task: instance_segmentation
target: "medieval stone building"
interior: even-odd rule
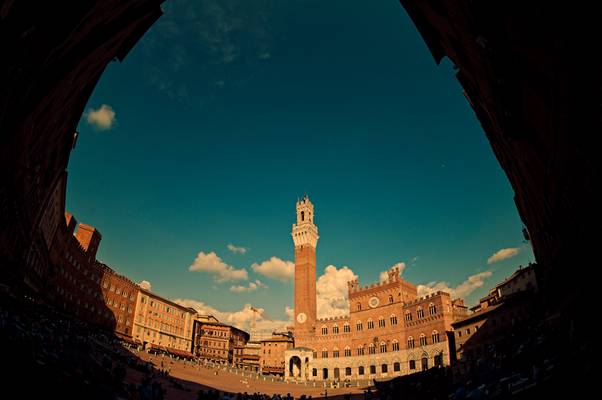
[[[337,381],[382,378],[407,374],[439,365],[450,365],[450,356],[447,333],[452,331],[451,324],[456,316],[464,310],[463,302],[451,299],[449,293],[437,292],[424,297],[418,297],[416,286],[402,279],[398,268],[389,269],[387,281],[361,287],[357,280],[348,282],[349,315],[318,319],[316,312],[316,250],[319,230],[314,223],[314,206],[306,196],[296,203],[297,221],[291,230],[295,248],[295,291],[294,295],[295,313],[295,348],[285,352],[285,377],[289,380],[333,380]]]

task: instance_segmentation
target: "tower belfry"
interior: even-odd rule
[[[296,206],[297,221],[292,228],[292,236],[295,247],[295,336],[302,337],[313,333],[315,328],[316,314],[316,252],[317,242],[319,238],[318,233],[318,229],[314,222],[314,207],[307,194],[303,198],[297,201]]]

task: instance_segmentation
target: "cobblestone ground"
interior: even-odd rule
[[[325,397],[325,389],[329,398],[341,398],[346,394],[351,394],[353,399],[363,399],[363,388],[332,388],[316,387],[309,385],[295,384],[266,380],[245,377],[219,369],[215,375],[216,369],[194,366],[187,363],[160,356],[152,355],[142,352],[134,352],[134,355],[143,360],[152,362],[158,370],[169,369],[169,374],[182,388],[175,387],[169,377],[163,377],[159,379],[162,383],[163,388],[167,389],[166,400],[196,399],[199,390],[217,389],[222,392],[239,393],[246,392],[250,394],[257,392],[271,395],[276,393],[283,395],[289,393],[297,399],[302,395],[311,395],[314,399]],[[141,383],[142,377],[140,372],[129,370],[126,382]],[[163,368],[160,366],[163,361]]]

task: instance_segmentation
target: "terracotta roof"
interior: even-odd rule
[[[456,325],[460,325],[463,323],[473,319],[477,319],[495,310],[504,304],[505,303],[501,303],[499,304],[493,305],[481,310],[455,322],[452,322],[452,327]]]

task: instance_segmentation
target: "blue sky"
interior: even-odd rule
[[[405,262],[404,278],[416,284],[445,284],[454,289],[471,277],[484,285],[466,292],[467,303],[474,304],[490,287],[533,258],[530,248],[522,243],[521,223],[513,202],[513,192],[457,82],[449,61],[437,67],[407,14],[396,0],[370,2],[291,0],[285,2],[250,0],[170,0],[164,5],[165,15],[152,27],[122,63],[111,63],[97,86],[78,127],[80,136],[70,159],[67,207],[79,221],[96,226],[104,236],[98,258],[136,281],[149,280],[154,291],[170,298],[194,300],[224,312],[242,310],[247,303],[260,307],[273,319],[286,319],[285,306],[292,306],[292,283],[257,274],[251,266],[272,259],[293,261],[293,246],[290,234],[297,198],[307,193],[313,202],[320,235],[317,259],[319,275],[327,265],[348,266],[363,284],[378,280],[380,272],[395,264]],[[217,271],[225,265],[235,270],[246,269],[248,279],[219,281]],[[500,249],[517,248],[517,255],[488,265],[487,259]],[[205,259],[202,271],[188,271],[200,252],[219,256]],[[235,293],[229,289],[238,285],[248,288],[258,279],[255,290]],[[230,252],[228,244],[248,249],[245,254]]]

